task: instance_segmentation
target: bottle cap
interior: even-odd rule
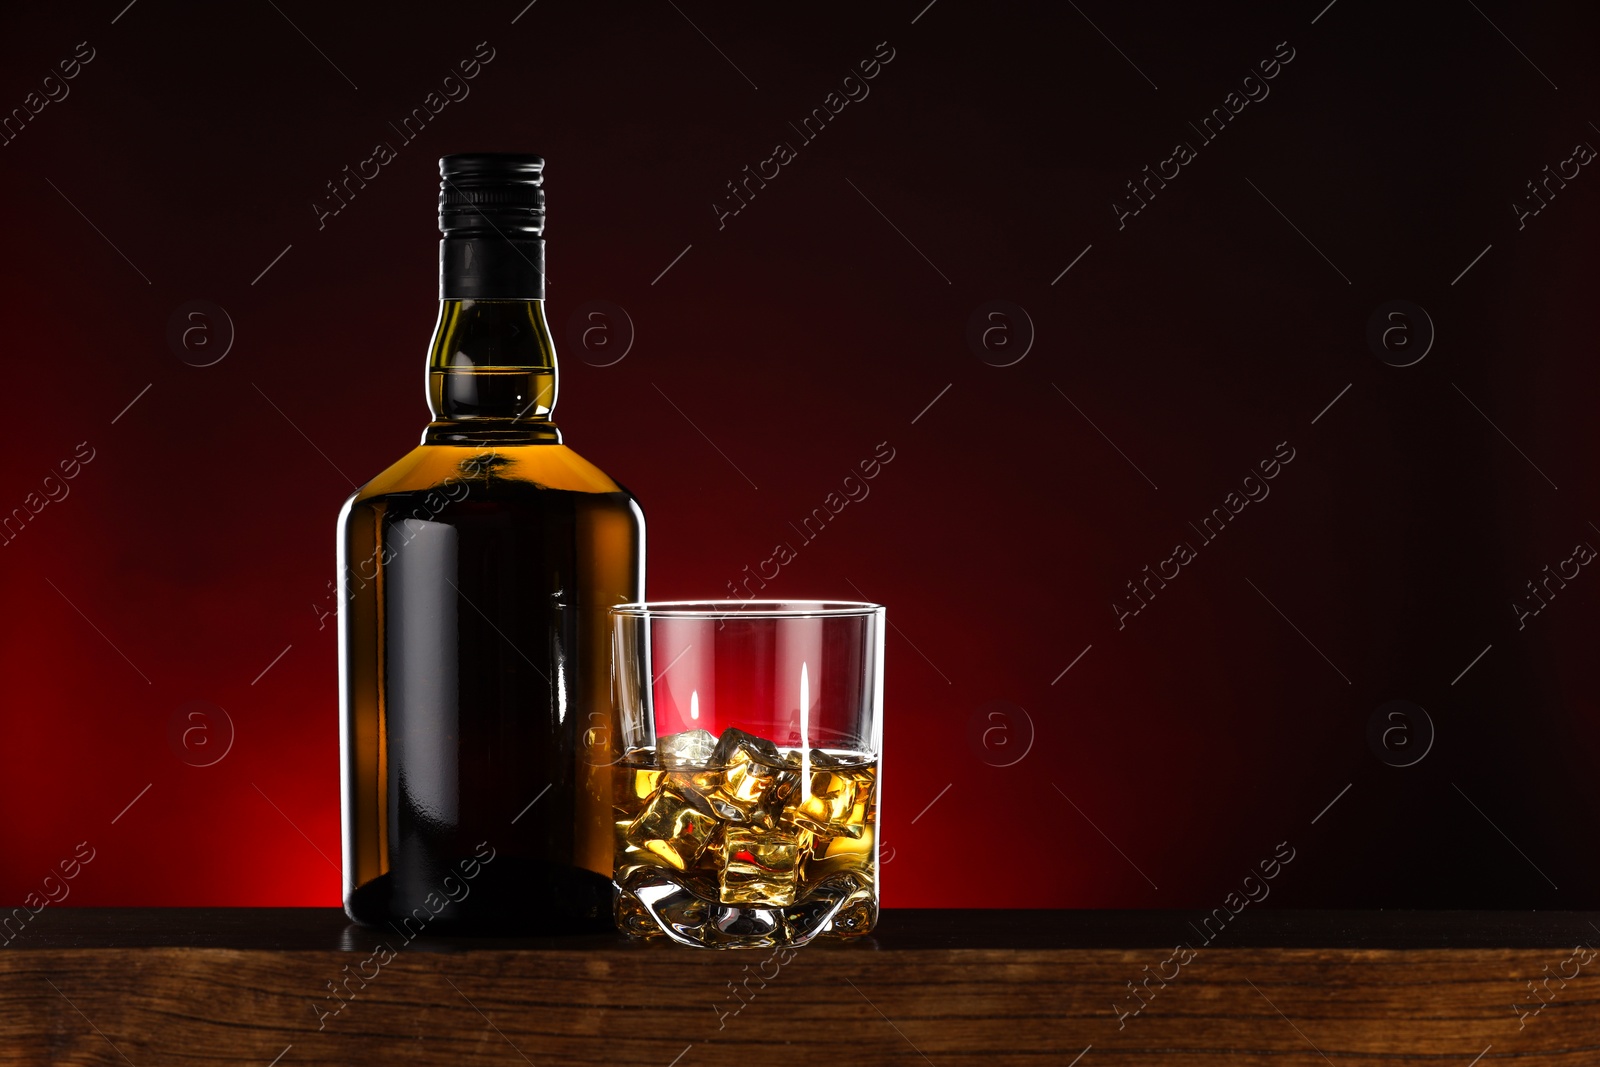
[[[543,181],[544,159],[538,155],[514,153],[466,153],[447,155],[439,160],[440,175],[439,228],[447,236],[500,236],[508,238],[535,237],[542,235],[545,215]]]
[[[440,245],[440,299],[526,300],[544,297],[544,223],[543,158],[537,155],[513,153],[467,153],[444,156],[439,162],[440,173],[439,226],[443,236]]]

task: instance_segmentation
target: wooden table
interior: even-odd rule
[[[1195,1065],[1600,1064],[1600,952],[1600,913],[1242,912],[1206,945],[1197,914],[1169,912],[889,911],[872,938],[850,945],[822,944],[793,953],[705,952],[606,937],[535,940],[405,939],[349,925],[335,909],[49,909],[37,915],[0,953],[0,1064],[204,1065],[501,1064],[686,1066],[787,1064]]]

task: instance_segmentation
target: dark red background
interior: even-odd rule
[[[1273,883],[1272,905],[1597,907],[1596,576],[1584,571],[1520,632],[1511,605],[1525,583],[1597,532],[1593,267],[1600,181],[1587,167],[1519,231],[1511,202],[1580,140],[1596,144],[1595,12],[1578,4],[1429,6],[1425,16],[1368,0],[1241,6],[1056,4],[579,5],[568,0],[464,6],[196,5],[114,1],[11,13],[0,48],[0,108],[11,109],[84,39],[97,56],[0,154],[5,219],[9,453],[0,478],[0,510],[18,506],[84,440],[95,458],[0,554],[6,689],[0,748],[0,899],[17,903],[85,839],[97,854],[72,883],[68,904],[335,904],[339,898],[336,641],[323,625],[340,500],[415,443],[425,420],[422,362],[435,311],[435,159],[454,150],[533,150],[548,157],[550,311],[563,352],[559,421],[573,446],[637,492],[648,515],[651,596],[711,597],[760,560],[884,441],[896,458],[766,590],[777,597],[871,598],[889,605],[883,892],[888,905],[1213,907],[1284,840],[1296,856]],[[1110,203],[1283,40],[1296,58],[1121,231]],[[1123,630],[1110,604],[1284,440],[1296,459]],[[712,203],[885,40],[896,58],[722,230]],[[1366,343],[1368,316],[1394,298],[1426,308],[1438,339],[1417,366],[1385,366]],[[1366,738],[1375,708],[1395,698],[1426,707],[1438,736],[1414,767],[1385,766]],[[169,317],[193,298],[225,307],[237,338],[216,366],[187,366],[167,341]],[[1038,338],[1015,366],[989,366],[967,344],[970,316],[996,298],[1025,307]],[[625,307],[638,336],[625,360],[596,368],[567,341],[572,312],[593,299]],[[220,763],[191,767],[169,727],[195,699],[224,708],[237,736]],[[483,40],[496,57],[411,145],[389,130]],[[399,155],[320,231],[311,203],[384,139]]]

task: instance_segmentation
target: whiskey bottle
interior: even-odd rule
[[[419,445],[346,501],[338,523],[344,906],[351,919],[403,934],[603,930],[610,925],[611,777],[618,732],[611,703],[609,607],[643,598],[643,514],[630,492],[568,448],[552,418],[557,392],[556,358],[544,311],[544,160],[532,155],[468,154],[440,160],[440,310],[428,357],[427,392],[432,417]]]

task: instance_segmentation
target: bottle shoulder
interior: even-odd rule
[[[501,481],[523,482],[540,488],[591,494],[628,494],[625,488],[564,444],[544,444],[477,447],[421,444],[362,486],[346,501],[346,508],[378,497],[462,485],[467,487],[488,477]]]

